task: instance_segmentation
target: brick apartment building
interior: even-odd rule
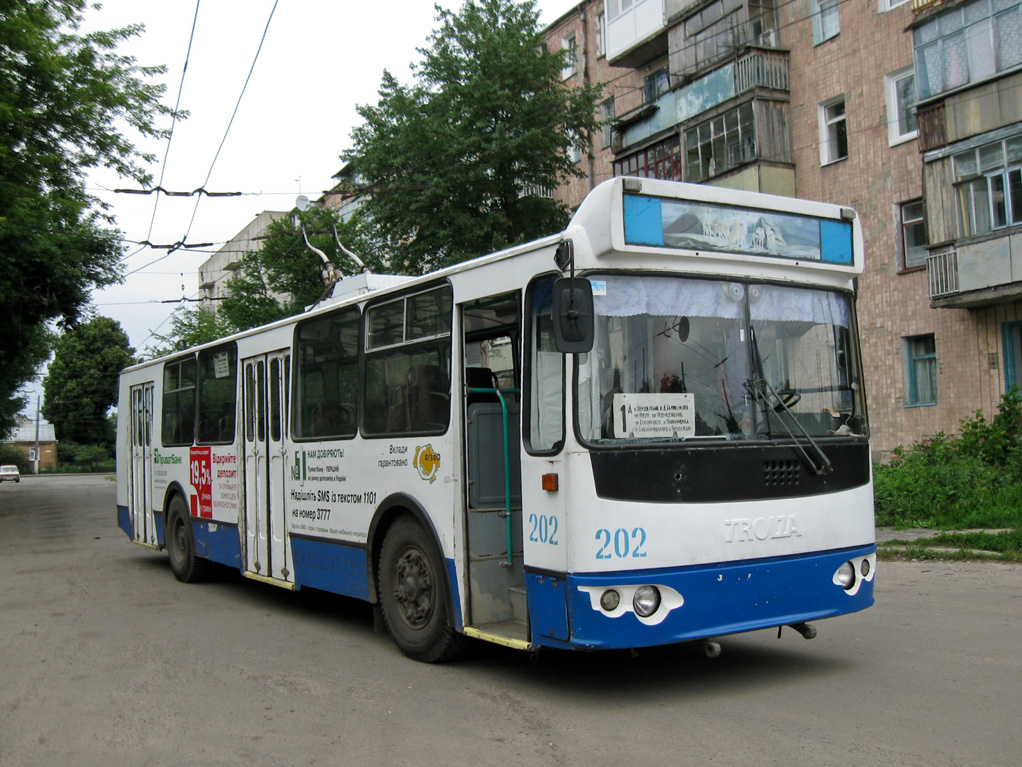
[[[1022,0],[585,0],[545,29],[549,47],[576,52],[562,73],[565,84],[584,80],[605,85],[599,118],[613,122],[593,138],[593,152],[577,158],[584,175],[554,191],[557,198],[575,206],[592,186],[614,175],[653,176],[820,200],[854,206],[862,218],[867,260],[859,288],[859,318],[874,448],[880,458],[894,448],[940,431],[957,432],[960,419],[979,409],[994,413],[1001,394],[1022,378],[1022,130]]]

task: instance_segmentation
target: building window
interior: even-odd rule
[[[644,99],[645,103],[651,103],[670,90],[668,68],[666,66],[646,76],[644,80]]]
[[[915,54],[918,97],[924,99],[985,79],[1022,63],[1022,2],[1018,0],[974,0],[938,15],[913,30],[913,42]]]
[[[842,97],[819,105],[820,157],[822,166],[848,158],[847,123],[844,98]]]
[[[625,12],[631,10],[633,4],[633,0],[607,0],[606,5],[606,12],[608,20],[614,20]],[[637,1],[642,2],[642,0]]]
[[[928,240],[926,232],[923,201],[920,199],[898,204],[898,211],[900,234],[900,245],[901,267],[903,271],[925,266],[928,253],[927,248]]]
[[[907,405],[912,406],[932,405],[937,403],[937,369],[935,339],[933,334],[905,338],[908,366],[908,392]]]
[[[915,138],[918,132],[914,106],[915,100],[915,81],[914,70],[910,67],[886,76],[885,83],[889,140],[890,146]]]
[[[614,98],[612,97],[599,104],[599,117],[601,136],[601,144],[602,148],[607,148],[611,146],[613,142],[613,125],[616,115]]]
[[[879,9],[881,13],[889,11],[906,3],[910,0],[879,0]]]
[[[681,181],[681,169],[680,142],[678,135],[673,135],[660,142],[622,159],[614,162],[614,176],[635,176]]]
[[[606,55],[607,46],[606,35],[606,15],[601,13],[596,16],[595,27],[596,49],[597,56],[601,57]]]
[[[562,48],[563,62],[561,73],[561,79],[565,80],[577,73],[578,69],[578,52],[576,35],[573,31],[569,36],[562,38]]]
[[[839,14],[839,0],[812,0],[813,41],[814,45],[818,45],[838,35],[840,31]]]
[[[1022,135],[955,154],[952,159],[958,213],[959,235],[965,237],[983,234],[1001,228],[1022,224]]]
[[[685,131],[687,167],[686,179],[691,182],[700,182],[756,158],[754,115],[752,102],[748,102]]]

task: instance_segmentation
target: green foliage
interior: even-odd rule
[[[53,424],[58,439],[105,445],[113,445],[114,434],[107,416],[110,409],[117,402],[119,370],[133,363],[133,350],[119,323],[107,317],[97,316],[88,322],[69,329],[55,342],[55,354],[44,382],[43,415]]]
[[[106,167],[142,183],[147,180],[142,164],[149,159],[121,134],[125,125],[147,136],[162,137],[165,131],[152,127],[157,119],[171,112],[159,102],[164,87],[146,81],[162,69],[138,67],[132,58],[117,54],[117,45],[141,32],[141,27],[86,33],[79,30],[87,0],[4,0],[0,24],[0,297],[0,432],[11,426],[22,403],[15,393],[47,356],[47,324],[55,322],[67,328],[81,319],[93,288],[117,281],[121,239],[95,198],[86,192],[84,182],[89,168]]]
[[[113,450],[106,444],[83,444],[72,441],[61,441],[58,448],[59,466],[60,470],[66,472],[90,472],[102,470],[108,470],[113,468]]]
[[[368,193],[364,203],[381,239],[395,244],[390,269],[414,275],[559,231],[569,219],[566,207],[534,191],[553,188],[568,177],[583,173],[567,156],[570,145],[587,152],[596,123],[595,110],[600,90],[588,85],[565,87],[560,78],[565,53],[548,51],[539,28],[534,0],[467,0],[457,14],[437,8],[439,26],[428,39],[413,85],[403,86],[388,72],[384,72],[377,105],[358,107],[364,123],[352,132],[353,149],[344,154]]]
[[[11,444],[0,444],[0,464],[5,465],[12,464],[18,466],[20,473],[24,475],[32,472],[32,463],[23,451]]]
[[[225,319],[213,310],[201,307],[182,307],[175,310],[171,317],[171,328],[167,334],[153,334],[157,342],[150,354],[154,358],[172,353],[217,340],[233,332],[233,328],[226,323]]]
[[[988,423],[980,411],[961,422],[961,435],[949,436],[941,433],[908,449],[897,448],[891,462],[874,467],[877,525],[901,527],[914,526],[950,529],[1022,527],[1022,402],[1016,390],[1003,396],[996,416]]]

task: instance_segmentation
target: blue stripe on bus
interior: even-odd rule
[[[854,596],[833,582],[834,573],[847,560],[876,553],[875,545],[856,549],[742,563],[605,574],[568,574],[565,579],[529,574],[527,579],[533,644],[576,649],[617,649],[662,645],[827,618],[863,610],[873,604],[873,580],[865,581]],[[592,606],[590,594],[578,587],[607,587],[648,584],[671,587],[684,597],[684,604],[671,611],[659,625],[646,625],[631,611],[612,618]],[[571,631],[567,641],[562,640],[561,626]]]
[[[132,536],[132,528],[129,510],[126,506],[118,505],[117,508],[117,515],[118,527],[124,531],[130,539]]]
[[[239,528],[235,525],[222,523],[192,517],[192,527],[196,550],[198,555],[224,565],[242,569],[242,560]]]
[[[364,600],[369,599],[366,551],[364,546],[351,545],[325,540],[291,536],[291,544],[293,565],[296,585],[300,587],[306,586]]]

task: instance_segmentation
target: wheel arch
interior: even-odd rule
[[[453,602],[456,597],[451,585],[447,569],[445,552],[439,535],[431,519],[421,504],[413,497],[404,493],[395,493],[388,496],[379,504],[369,527],[366,546],[366,562],[369,590],[369,602],[375,604],[379,602],[377,566],[386,532],[396,519],[405,514],[412,516],[432,538],[444,562],[443,575],[446,589]]]
[[[162,516],[162,523],[157,525],[158,537],[158,543],[162,548],[166,548],[166,537],[167,515],[169,508],[171,502],[175,496],[180,496],[184,503],[189,516],[189,522],[191,522],[190,515],[189,498],[188,494],[182,485],[177,481],[172,481],[168,486],[164,494],[162,506],[158,509],[154,508],[154,513]]]

